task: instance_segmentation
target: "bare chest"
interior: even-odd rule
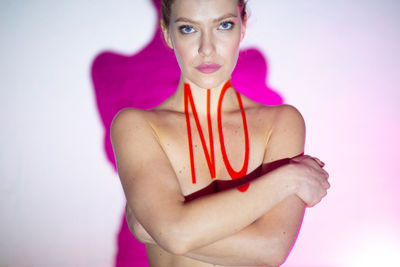
[[[238,112],[239,113],[227,115],[220,120],[216,118],[206,119],[199,119],[196,121],[193,117],[177,116],[164,119],[157,127],[160,143],[164,150],[175,172],[181,188],[182,194],[186,196],[207,186],[215,180],[228,180],[240,178],[251,172],[261,165],[264,159],[265,149],[268,139],[268,126],[264,123],[256,116],[247,116],[244,122],[242,113]]]

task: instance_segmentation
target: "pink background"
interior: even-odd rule
[[[155,16],[150,1],[127,1],[98,2],[6,1],[0,2],[0,102],[0,120],[2,127],[0,143],[0,214],[2,214],[0,234],[0,266],[113,266],[116,248],[116,239],[124,199],[119,181],[103,150],[103,129],[97,110],[90,77],[90,65],[97,54],[107,49],[128,55],[136,53],[151,39],[155,25]],[[274,1],[250,0],[251,17],[244,47],[256,47],[263,51],[268,63],[268,84],[302,112],[307,124],[306,152],[324,160],[330,173],[332,188],[321,204],[307,211],[299,239],[288,260],[283,266],[350,266],[399,266],[400,236],[400,170],[397,153],[400,148],[400,91],[398,78],[400,74],[400,26],[397,17],[400,11],[400,3],[396,1],[302,1]]]

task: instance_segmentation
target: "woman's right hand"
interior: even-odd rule
[[[329,174],[322,168],[325,164],[317,158],[306,155],[301,155],[291,159],[289,164],[286,165],[286,168],[289,172],[289,176],[295,185],[295,191],[296,195],[304,201],[308,207],[312,207],[321,201],[323,197],[327,196],[327,191],[330,187],[328,180]]]

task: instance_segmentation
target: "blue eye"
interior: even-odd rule
[[[219,27],[220,30],[229,30],[233,28],[234,24],[232,21],[228,21],[226,22],[222,22]]]
[[[195,31],[193,27],[188,25],[184,25],[179,27],[179,31],[183,34],[187,34],[194,33]]]

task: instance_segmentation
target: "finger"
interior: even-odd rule
[[[310,157],[317,162],[321,167],[324,167],[325,165],[326,164],[319,159],[320,158],[314,157]]]
[[[330,188],[330,185],[328,181],[326,179],[325,182],[324,180],[322,184],[324,189],[326,190]]]
[[[315,162],[311,156],[307,155],[301,155],[297,156],[291,159],[291,161],[293,161],[297,163],[306,162]]]
[[[315,161],[320,167],[324,167],[325,165],[326,164],[319,159],[319,158],[308,155],[302,155],[304,156],[300,159],[311,159]]]
[[[290,160],[290,161],[298,163],[299,162],[306,157],[304,156],[306,155],[297,155],[299,156],[292,157]]]
[[[310,166],[317,169],[321,169],[322,167],[320,162],[314,158],[310,156],[307,156],[307,157],[303,159],[304,163],[305,163]]]
[[[330,188],[330,184],[327,179],[321,179],[320,181],[322,188],[324,188],[326,190]]]
[[[331,186],[329,182],[327,180],[327,188],[328,190]]]
[[[309,166],[313,167],[317,172],[323,174],[323,176],[329,177],[329,173],[324,169],[323,170],[323,165],[319,164],[317,161],[312,158],[311,157],[308,161]]]
[[[329,173],[325,170],[321,168],[320,167],[319,172],[323,174],[323,175],[327,180],[329,177]]]

